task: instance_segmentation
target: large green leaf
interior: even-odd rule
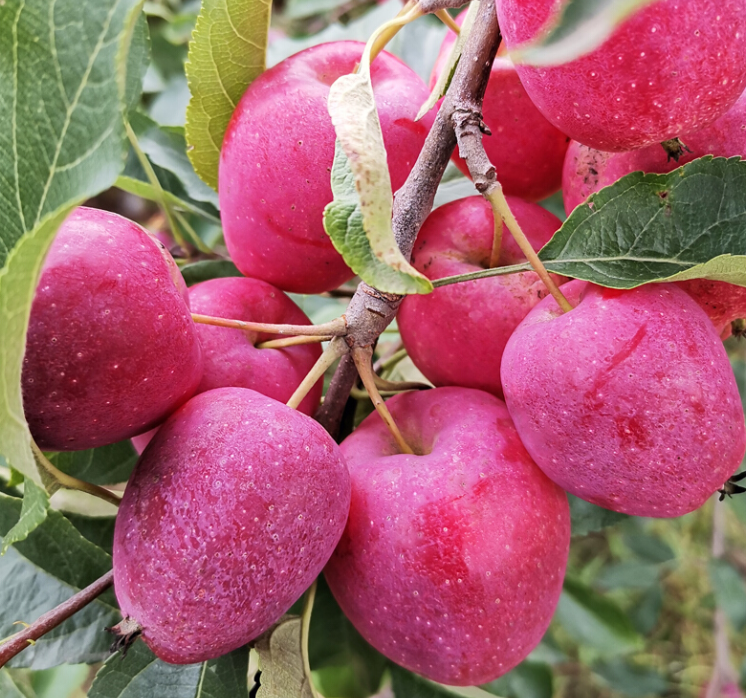
[[[23,413],[20,380],[28,317],[39,270],[58,226],[72,207],[109,186],[120,172],[124,152],[122,114],[125,96],[133,102],[142,73],[134,59],[144,60],[141,29],[137,31],[141,0],[101,0],[93,4],[70,0],[8,0],[0,5],[0,121],[0,230],[0,325],[4,328],[0,354],[0,447],[8,463],[33,479],[39,481],[30,447],[30,437]],[[126,54],[134,35],[132,56]]]
[[[324,210],[324,227],[332,242],[350,268],[367,283],[384,292],[406,294],[431,292],[432,283],[408,264],[397,247],[391,227],[390,214],[388,218],[388,230],[368,235],[364,228],[364,219],[360,203],[360,195],[356,189],[355,178],[348,157],[337,140],[331,175],[331,186],[334,199]],[[387,194],[390,198],[390,183]]]
[[[592,648],[597,654],[610,655],[628,652],[639,648],[643,641],[627,616],[617,604],[577,581],[566,578],[555,616],[564,629],[577,641]]]
[[[510,52],[514,61],[536,65],[552,65],[568,62],[591,51],[604,42],[620,24],[632,14],[655,0],[567,0],[562,11],[548,31],[529,44],[525,44]]]
[[[0,695],[3,698],[30,698],[27,693],[23,692],[10,673],[7,669],[0,669]]]
[[[111,567],[111,556],[81,536],[63,515],[55,511],[49,511],[47,519],[24,540],[15,544],[0,560],[0,586],[4,600],[0,607],[0,637],[6,637],[18,631],[17,620],[30,623],[106,573]],[[120,617],[113,594],[110,590],[43,637],[12,660],[12,666],[42,669],[65,663],[88,663],[102,660],[107,654],[111,639],[103,629],[117,622]],[[0,493],[0,535],[4,536],[18,520],[21,510],[21,500]]]
[[[248,698],[248,648],[242,648],[219,658],[198,664],[178,665],[169,664],[156,658],[142,641],[137,641],[123,658],[119,655],[112,655],[98,673],[88,693],[88,698]]]
[[[115,523],[115,516],[88,516],[77,513],[65,512],[64,515],[82,536],[106,552],[111,556],[113,548],[113,538]]]
[[[463,687],[447,686],[430,681],[418,675],[412,673],[392,663],[390,667],[392,679],[392,688],[395,698],[490,698],[496,694],[477,687]]]
[[[198,175],[213,188],[217,189],[219,156],[225,132],[236,105],[251,82],[264,71],[271,4],[268,0],[203,0],[190,45],[186,71],[191,98],[187,109],[186,138],[190,147],[189,156]]]
[[[694,161],[668,174],[633,173],[591,196],[587,202],[577,207],[539,255],[549,270],[614,288],[632,288],[648,282],[708,278],[746,286],[746,162],[736,158],[728,160],[709,156]]]
[[[26,539],[46,519],[49,508],[49,496],[45,490],[30,479],[25,479],[24,494],[19,518],[15,525],[3,535],[3,542],[0,548],[0,555],[4,555],[10,546]]]
[[[62,471],[77,478],[99,485],[110,485],[127,481],[138,459],[138,455],[129,439],[124,441],[90,450],[52,453],[46,454],[51,463]]]

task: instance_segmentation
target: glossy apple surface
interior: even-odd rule
[[[287,401],[321,355],[321,344],[300,345],[284,348],[257,348],[258,344],[278,336],[198,324],[197,331],[204,355],[204,372],[197,392],[223,387],[247,387],[282,402]],[[310,320],[288,296],[274,286],[260,280],[236,277],[214,279],[192,286],[189,290],[192,311],[199,314],[265,323],[311,325]],[[312,415],[319,403],[324,381],[319,381],[309,393],[298,408],[303,412]]]
[[[570,525],[567,497],[533,463],[520,441],[503,402],[482,391],[459,388],[440,388],[423,392],[400,394],[386,402],[405,439],[418,455],[401,455],[387,428],[374,412],[341,444],[352,478],[352,498],[349,521],[341,540],[325,569],[326,579],[341,608],[368,642],[396,663],[436,681],[459,686],[483,683],[502,675],[525,658],[545,633],[561,591],[569,547]]]
[[[683,515],[701,506],[737,470],[746,449],[743,408],[730,364],[715,327],[694,300],[674,284],[651,284],[628,291],[610,290],[576,281],[563,285],[563,291],[575,307],[564,315],[550,296],[533,309],[510,338],[503,357],[502,377],[507,405],[525,447],[547,476],[568,492],[605,508],[637,516],[671,517]]]
[[[288,292],[315,293],[332,290],[353,276],[323,229],[323,209],[332,199],[330,175],[334,152],[335,134],[327,108],[328,89],[338,77],[353,72],[362,55],[363,43],[346,41],[321,44],[297,53],[262,74],[251,84],[234,112],[223,141],[219,171],[219,194],[226,244],[236,265],[246,276],[262,279]],[[431,117],[415,122],[417,112],[428,96],[427,87],[409,67],[385,51],[372,64],[371,73],[394,192],[403,184],[418,155],[428,131]]]
[[[537,201],[550,195],[560,188],[565,154],[570,139],[545,118],[529,98],[509,57],[501,51],[494,60],[484,98],[482,112],[484,120],[492,135],[485,134],[482,139],[486,154],[496,168],[499,180],[506,194],[517,196],[530,201]],[[454,32],[449,32],[444,40],[431,76],[430,85],[434,86],[443,69],[456,39]],[[455,149],[452,159],[459,169],[468,176],[468,167]],[[456,20],[460,26],[466,16],[463,11]]]
[[[667,173],[697,158],[707,155],[723,157],[746,156],[746,94],[742,94],[733,107],[712,124],[694,133],[681,136],[681,140],[691,152],[684,152],[678,161],[668,157],[666,151],[658,144],[631,151],[615,153],[599,151],[573,141],[569,146],[564,164],[562,185],[565,209],[568,214],[591,194],[611,184],[627,174],[636,171],[655,173]]]
[[[198,337],[185,300],[186,289],[176,266],[164,246],[139,225],[113,213],[80,206],[61,226],[44,264],[31,311],[22,376],[25,415],[36,443],[44,450],[80,450],[110,444],[146,431],[170,414],[194,393],[202,376],[202,357]]]
[[[501,397],[500,364],[503,351],[511,334],[526,315],[549,292],[534,272],[524,272],[453,284],[435,289],[432,294],[407,296],[401,306],[397,320],[405,347],[417,367],[436,386],[454,385],[481,389]],[[489,269],[494,234],[491,207],[482,197],[476,196],[454,201],[433,211],[425,222],[418,236],[412,256],[414,266],[431,279]],[[560,226],[559,218],[537,205],[508,196],[511,209],[535,249],[540,249]],[[506,228],[503,232],[500,266],[522,263],[525,259]]]
[[[659,0],[639,10],[617,27],[601,46],[580,58],[552,67],[517,66],[519,77],[535,105],[557,127],[578,142],[605,151],[628,150],[656,143],[701,129],[720,117],[734,104],[746,86],[746,0]],[[498,19],[508,49],[538,39],[564,8],[568,0],[498,0],[497,5]]]
[[[177,664],[201,662],[245,645],[270,627],[301,595],[321,571],[343,531],[349,508],[351,480],[338,446],[318,423],[301,413],[256,392],[241,388],[225,388],[198,394],[167,420],[144,451],[129,481],[116,520],[113,551],[115,592],[124,616],[140,624],[144,641],[161,660]]]

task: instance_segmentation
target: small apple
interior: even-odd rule
[[[407,296],[401,306],[397,320],[405,347],[417,367],[436,386],[456,385],[481,389],[502,397],[500,366],[503,350],[511,334],[533,306],[549,293],[533,271],[459,283],[435,289],[431,294]],[[431,279],[489,269],[493,238],[493,218],[490,206],[482,197],[476,196],[455,201],[435,209],[426,220],[418,236],[412,256],[414,266]],[[535,249],[541,248],[561,225],[560,220],[540,206],[508,196],[511,209]],[[503,233],[499,267],[526,261],[507,229]],[[563,277],[553,277],[560,283]]]
[[[417,455],[401,455],[390,432],[376,413],[369,416],[341,445],[352,478],[352,498],[348,525],[324,572],[330,588],[345,614],[370,644],[393,661],[432,680],[453,685],[473,685],[493,680],[518,664],[537,645],[550,622],[562,588],[570,540],[569,508],[565,493],[544,476],[523,447],[503,402],[485,392],[462,388],[439,388],[427,391],[398,394],[386,403],[406,440]]]
[[[317,343],[280,348],[257,348],[257,344],[278,337],[268,334],[197,324],[197,331],[204,355],[204,371],[197,392],[223,387],[242,387],[252,389],[282,402],[287,401],[321,355],[321,345]],[[256,279],[235,277],[211,279],[189,288],[191,308],[194,313],[240,320],[276,324],[310,325],[311,321],[290,298],[274,286]],[[311,416],[320,402],[323,385],[321,379],[309,393],[298,408]]]
[[[307,416],[257,392],[242,388],[223,388],[196,395],[161,426],[137,464],[124,493],[115,524],[113,555],[115,593],[125,619],[114,631],[128,636],[139,632],[152,651],[163,661],[176,664],[195,663],[218,657],[253,640],[281,617],[320,573],[341,535],[349,511],[350,477],[338,446],[320,425]]]
[[[503,355],[502,378],[507,405],[525,448],[548,477],[570,493],[607,509],[638,516],[667,517],[681,516],[701,506],[738,468],[746,451],[746,433],[743,409],[729,360],[713,324],[692,298],[674,284],[651,284],[625,291],[607,289],[574,280],[561,288],[574,308],[563,314],[552,297],[544,299],[528,315],[510,338]]]
[[[22,376],[24,410],[32,435],[41,449],[57,451],[80,450],[106,445],[140,434],[162,421],[194,393],[202,376],[202,354],[186,300],[186,288],[177,267],[163,245],[140,226],[111,212],[81,207],[75,210],[60,227],[44,264],[31,311]]]

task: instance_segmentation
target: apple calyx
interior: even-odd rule
[[[111,633],[116,637],[110,647],[110,652],[115,653],[121,651],[123,659],[130,648],[142,633],[143,628],[132,616],[125,616],[121,622],[113,626],[106,628],[106,631]]]

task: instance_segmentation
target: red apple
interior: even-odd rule
[[[257,348],[258,344],[278,336],[199,324],[197,330],[204,356],[204,371],[197,393],[221,387],[240,387],[252,389],[282,402],[287,401],[321,355],[321,344],[310,344],[281,348]],[[189,291],[192,311],[199,314],[265,323],[311,325],[310,320],[292,300],[276,287],[260,280],[236,277],[214,279],[192,286]],[[311,416],[320,402],[323,385],[321,379],[309,393],[298,408]]]
[[[82,450],[110,444],[142,433],[162,421],[194,393],[202,375],[202,358],[198,338],[184,297],[186,290],[178,270],[164,246],[137,224],[110,212],[80,207],[62,225],[46,259],[31,310],[22,378],[24,409],[31,433],[40,448],[48,450]]]
[[[734,320],[746,318],[746,288],[732,284],[704,279],[697,279],[678,283],[676,284],[689,294],[700,306],[705,312],[713,323],[722,340],[731,335],[731,324]]]
[[[549,292],[534,272],[525,272],[454,284],[436,289],[430,295],[408,295],[402,304],[397,321],[407,351],[418,368],[436,386],[454,385],[482,389],[501,397],[500,364],[504,348],[511,334],[526,315]],[[489,269],[493,238],[493,217],[489,204],[480,196],[456,200],[433,211],[425,222],[417,238],[412,258],[414,266],[431,279]],[[510,207],[535,249],[542,247],[560,226],[560,220],[542,207],[508,196]],[[506,227],[504,231],[499,266],[505,266],[526,261]]]
[[[195,663],[218,657],[253,640],[279,619],[315,579],[330,556],[344,528],[350,501],[350,477],[338,446],[318,423],[301,413],[256,392],[241,388],[225,388],[198,394],[166,421],[143,453],[127,485],[116,520],[113,554],[115,592],[125,620],[138,624],[146,643],[161,660],[176,664]]]
[[[701,506],[738,468],[746,451],[746,433],[742,403],[726,352],[711,321],[690,297],[674,284],[650,284],[626,291],[612,290],[576,281],[563,285],[563,291],[575,308],[563,314],[550,296],[533,309],[510,338],[503,357],[502,378],[507,405],[525,447],[542,470],[561,487],[582,499],[612,510],[639,516],[670,517],[683,515]]]
[[[277,64],[253,82],[238,105],[229,124],[222,147],[219,172],[219,194],[226,244],[237,267],[247,276],[265,280],[288,292],[315,293],[332,290],[353,276],[323,228],[323,209],[332,199],[330,175],[334,152],[335,134],[327,108],[328,90],[338,77],[353,72],[362,55],[363,43],[340,41],[313,46]],[[385,51],[372,63],[371,74],[394,190],[401,187],[419,154],[432,119],[413,120],[428,96],[427,87],[409,67]]]
[[[565,494],[539,471],[520,442],[503,402],[484,392],[461,388],[442,388],[398,395],[386,402],[404,437],[418,455],[403,455],[376,412],[371,415],[341,445],[352,478],[352,500],[348,523],[341,540],[325,569],[326,580],[343,611],[370,644],[396,663],[436,681],[457,686],[484,683],[504,674],[525,658],[540,640],[552,617],[562,587],[570,540],[569,508]]]

